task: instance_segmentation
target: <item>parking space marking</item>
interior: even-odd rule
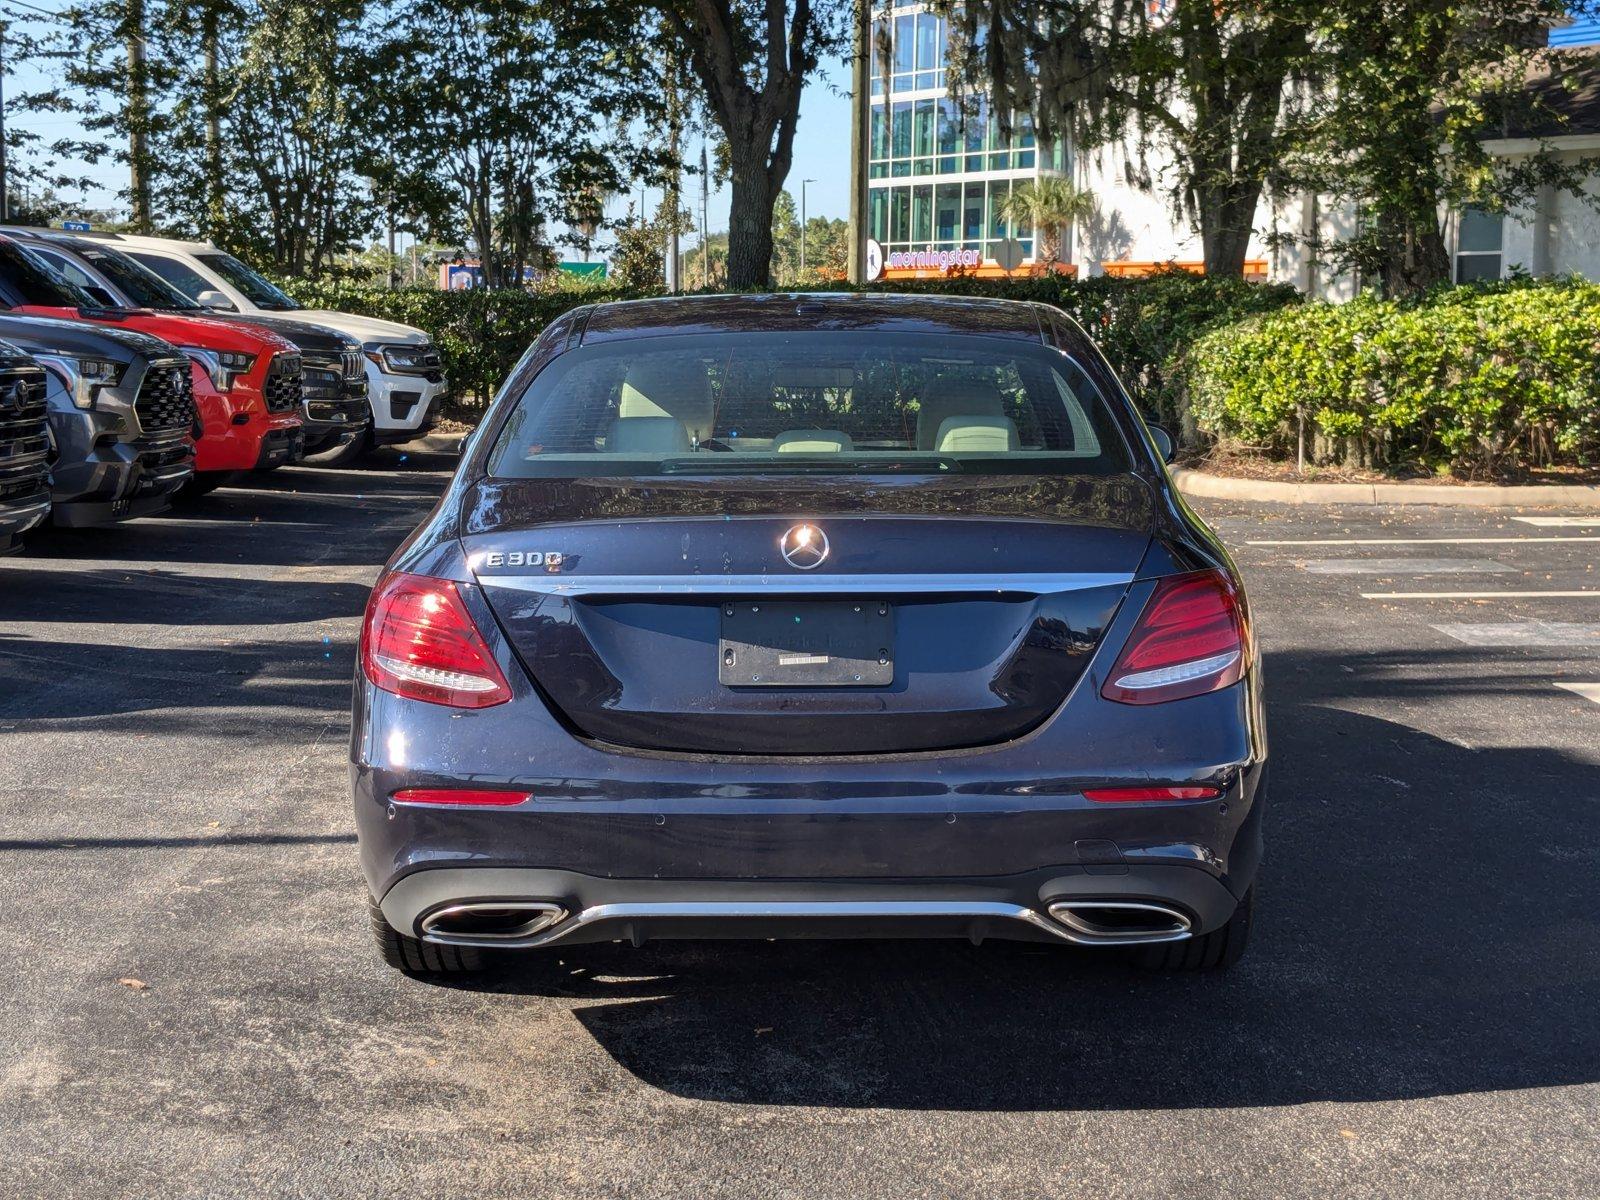
[[[1523,646],[1566,649],[1600,645],[1600,625],[1540,620],[1525,620],[1499,623],[1433,623],[1432,628],[1458,641],[1482,648]]]
[[[1520,516],[1511,518],[1519,522],[1539,527],[1588,527],[1600,525],[1600,516],[1539,516],[1529,517]]]
[[[1449,545],[1542,543],[1577,542],[1600,542],[1600,535],[1575,535],[1555,536],[1522,535],[1515,536],[1432,538],[1362,538],[1340,539],[1277,539],[1247,540],[1245,544],[1252,546],[1314,546]]]
[[[1600,682],[1556,682],[1555,686],[1571,692],[1600,706]]]
[[[1582,590],[1508,590],[1486,591],[1422,592],[1361,592],[1362,598],[1380,600],[1418,599],[1423,600],[1470,600],[1516,598],[1600,598],[1600,589]]]
[[[1293,565],[1306,572],[1320,574],[1361,574],[1402,576],[1407,575],[1480,573],[1511,573],[1517,570],[1513,565],[1490,560],[1427,558],[1386,558],[1360,559],[1340,558],[1300,560]]]

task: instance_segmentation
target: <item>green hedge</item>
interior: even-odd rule
[[[1254,314],[1274,311],[1297,299],[1292,288],[1210,279],[1183,272],[1169,272],[1143,279],[1092,278],[1081,281],[1062,276],[1009,280],[963,278],[895,284],[890,290],[986,296],[1051,303],[1070,313],[1091,332],[1138,399],[1157,417],[1169,420],[1176,414],[1168,394],[1165,364],[1205,329]],[[400,321],[429,331],[441,349],[452,387],[450,414],[470,421],[542,328],[572,306],[631,297],[613,284],[569,285],[550,290],[458,291],[412,288],[394,290],[336,281],[286,280],[285,288],[301,303]]]
[[[1600,286],[1575,279],[1541,282],[1527,280],[1443,290],[1413,304],[1362,298],[1341,306],[1317,302],[1258,317],[1204,335],[1183,355],[1170,393],[1204,434],[1284,457],[1293,456],[1302,435],[1313,459],[1376,465],[1414,464],[1468,474],[1506,472],[1547,465],[1593,463],[1600,445]]]

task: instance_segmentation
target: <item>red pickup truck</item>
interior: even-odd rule
[[[302,452],[300,355],[292,343],[264,328],[144,310],[106,307],[70,282],[13,239],[0,234],[0,306],[19,314],[48,316],[115,326],[149,334],[173,344],[191,360],[198,425],[195,441],[195,487],[203,491],[227,480],[234,471],[272,467],[297,460]]]

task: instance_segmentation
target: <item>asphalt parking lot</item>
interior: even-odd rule
[[[472,1197],[1573,1196],[1600,1195],[1600,526],[1555,510],[1297,509],[1205,502],[1203,510],[1239,555],[1266,655],[1274,777],[1255,943],[1241,967],[1221,977],[1147,977],[1089,953],[1001,943],[720,943],[574,948],[462,988],[415,983],[380,965],[364,927],[345,779],[347,709],[359,615],[376,568],[431,504],[448,462],[389,454],[367,471],[286,470],[178,513],[111,531],[60,532],[0,568],[0,1195],[8,1197]]]

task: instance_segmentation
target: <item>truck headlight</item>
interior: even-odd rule
[[[416,345],[369,343],[364,347],[367,357],[382,370],[397,373],[422,373],[429,369],[433,351],[430,345]]]
[[[230,391],[237,378],[248,373],[256,361],[256,356],[248,353],[228,351],[218,351],[201,347],[180,347],[187,356],[205,369],[218,390],[222,392]]]
[[[82,358],[63,355],[35,354],[36,360],[54,371],[66,386],[72,397],[74,405],[81,409],[91,409],[99,392],[102,387],[114,387],[120,380],[124,369],[123,364],[110,360],[86,357]]]

